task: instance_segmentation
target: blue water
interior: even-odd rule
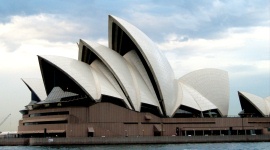
[[[0,146],[0,150],[37,150],[35,149],[42,150],[225,150],[223,149],[230,150],[269,150],[270,148],[270,142],[256,142],[252,143],[218,143],[190,144],[167,144],[145,145],[97,145],[77,146],[79,145],[73,146]]]

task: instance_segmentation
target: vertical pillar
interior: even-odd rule
[[[164,132],[163,126],[163,122],[161,122],[161,136],[165,135],[164,134],[163,132]]]
[[[232,129],[234,128],[230,127],[229,128],[229,133],[227,134],[231,135],[232,133]]]
[[[44,128],[44,138],[46,138],[47,134],[47,130],[48,129]]]

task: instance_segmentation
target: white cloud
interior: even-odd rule
[[[96,42],[100,44],[108,47],[108,39],[105,39],[101,38],[96,41]]]
[[[63,17],[49,14],[36,14],[38,15],[26,16],[14,16],[10,17],[10,21],[5,23],[0,23],[0,39],[2,39],[0,42],[0,72],[11,71],[18,71],[18,69],[26,71],[31,71],[35,70],[39,71],[37,58],[36,55],[57,55],[77,59],[78,48],[76,42],[85,35],[90,33],[91,27],[81,24],[75,23],[64,18]],[[102,44],[107,45],[107,40],[102,38],[101,38],[96,41]]]
[[[30,40],[34,39],[38,39],[45,40],[53,42],[67,42],[74,41],[74,39],[79,38],[78,36],[89,32],[87,28],[58,16],[47,14],[37,14],[39,15],[25,16],[13,16],[10,18],[10,22],[0,24],[0,39],[3,39],[0,44],[1,48],[10,51],[14,51],[20,47],[21,45]]]
[[[223,69],[228,70],[232,75],[241,74],[252,73],[256,73],[269,72],[270,68],[269,63],[270,63],[269,59],[270,55],[269,48],[269,34],[268,36],[269,29],[266,27],[258,27],[254,28],[243,29],[239,28],[231,28],[224,34],[223,38],[217,39],[194,39],[182,40],[186,36],[181,36],[173,33],[166,36],[165,38],[165,42],[158,44],[158,47],[163,50],[166,54],[172,65],[178,75],[183,75],[185,71],[190,71],[202,68],[207,68],[211,67]],[[252,72],[247,70],[229,70],[235,66],[248,66],[251,68],[256,68],[256,72]]]
[[[225,35],[222,38],[218,39],[191,39],[185,40],[183,41],[184,38],[189,38],[185,35],[178,35],[174,33],[168,34],[165,38],[163,43],[159,44],[158,45],[160,49],[165,50],[186,49],[194,49],[202,51],[209,51],[222,50],[226,49],[226,51],[230,50],[234,50],[236,48],[240,48],[248,44],[249,40],[260,40],[265,42],[269,40],[269,35],[266,33],[270,32],[268,27],[255,27],[253,28],[232,28],[228,29],[226,33],[222,33]]]
[[[22,71],[25,73],[29,71],[29,72],[33,72],[33,70],[39,71],[38,64],[37,55],[56,55],[73,58],[76,59],[77,57],[77,50],[78,48],[76,43],[57,43],[59,42],[53,43],[48,41],[42,40],[27,40],[29,41],[24,41],[17,50],[12,52],[4,51],[0,51],[0,65],[1,63],[0,73],[3,72],[15,72]]]

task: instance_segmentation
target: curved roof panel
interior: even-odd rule
[[[266,106],[268,106],[265,100],[262,98],[253,94],[245,92],[239,91],[238,93],[245,97],[247,101],[248,100],[252,105],[253,103],[253,107],[254,105],[256,109],[264,115],[269,115],[269,110],[267,109],[270,109]],[[245,109],[244,107],[243,109]]]
[[[151,92],[144,81],[140,74],[132,65],[128,65],[128,67],[130,70],[134,84],[136,88],[135,88],[138,100],[142,103],[149,104],[155,106],[159,108],[159,110],[158,114],[162,114],[162,110],[159,104],[159,102],[156,96],[151,93]]]
[[[140,111],[140,102],[137,97],[135,88],[132,78],[132,76],[128,67],[126,60],[120,55],[114,51],[102,45],[95,43],[91,42],[87,42],[87,43],[82,40],[79,41],[85,44],[84,45],[88,47],[108,68],[112,73],[117,80],[125,94],[131,105],[136,111]]]
[[[141,86],[145,87],[145,90],[141,90],[148,93],[149,97],[153,97],[148,100],[152,99],[153,102],[151,104],[154,104],[159,107],[159,102],[157,98],[153,87],[145,69],[140,59],[134,50],[132,50],[125,54],[124,57],[128,63],[132,66],[132,70],[135,70],[132,72],[136,73],[137,79]],[[146,103],[150,104],[150,103],[145,101],[145,103]],[[145,99],[147,100],[149,98]]]
[[[185,97],[182,87],[180,83],[180,82],[177,83],[178,87],[177,90],[178,88],[177,95],[177,99],[174,107],[172,108],[173,114],[172,116],[174,116],[175,112],[176,113],[180,106],[183,102],[183,97]]]
[[[101,61],[97,59],[91,63],[92,71],[99,86],[101,94],[104,95],[106,95],[118,98],[123,100],[130,110],[131,108],[131,107],[124,94],[117,82],[111,73],[107,68]]]
[[[70,78],[74,81],[91,97],[95,100],[99,100],[101,96],[98,92],[96,86],[97,86],[95,82],[94,76],[93,76],[91,68],[85,63],[78,61],[74,59],[64,57],[56,56],[38,56],[48,61],[55,66],[60,70],[70,76]]]
[[[42,79],[29,78],[25,78],[21,80],[26,84],[30,91],[36,94],[37,96],[41,101],[46,99],[47,96],[43,81]]]
[[[118,98],[124,99],[125,103],[130,107],[128,108],[131,108],[128,101],[127,100],[122,90],[121,89],[121,88],[117,82],[113,75],[108,69],[101,61],[97,59],[98,60],[93,61],[90,66],[95,69],[95,71],[100,73],[100,74],[105,77],[101,77],[103,78],[107,78],[106,79],[109,83],[104,84],[104,85],[109,84],[115,89],[117,93],[114,94],[116,95],[118,93],[120,97]],[[108,89],[107,90],[111,90],[112,88]],[[107,89],[103,89],[105,90]],[[113,93],[112,95],[114,95]]]
[[[185,87],[184,84],[183,84],[179,82],[179,86],[181,87],[182,91],[182,101],[181,105],[188,106],[189,107],[195,109],[199,111],[201,111],[201,109],[197,102],[196,102],[194,98],[190,93]],[[179,108],[180,106],[180,105],[178,106]]]
[[[266,101],[269,112],[269,116],[270,114],[270,96],[268,97],[266,97],[265,100]]]
[[[160,100],[165,107],[166,111],[166,115],[171,116],[172,116],[174,112],[173,112],[172,108],[174,107],[175,103],[178,100],[176,99],[177,93],[177,83],[175,79],[174,73],[167,59],[166,58],[153,42],[142,32],[137,28],[124,20],[116,17],[114,16],[109,16],[109,47],[112,48],[112,31],[112,24],[114,23],[118,25],[129,37],[137,47],[143,58],[146,61],[147,65],[150,69],[152,75],[154,79],[155,84],[157,87],[159,93],[157,93],[161,98],[161,100]]]
[[[197,91],[204,97],[207,99],[217,107],[223,117],[228,115],[229,99],[229,82],[228,73],[225,71],[217,69],[200,69],[202,70],[197,70],[187,74],[179,79],[179,81],[191,87]]]
[[[194,89],[193,88],[188,86],[181,83],[180,83],[182,87],[183,91],[183,99],[182,104],[198,110],[201,111],[205,111],[214,109],[218,109],[217,107],[206,98]]]

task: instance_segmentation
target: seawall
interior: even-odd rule
[[[175,136],[169,137],[171,136],[153,137],[103,137],[81,138],[18,138],[0,139],[0,144],[1,146],[5,146],[22,145],[42,146],[57,145],[95,145],[118,144],[160,144],[193,143],[211,143],[234,142],[261,142],[270,141],[270,136],[268,135],[237,135],[235,136],[177,136],[179,137]]]
[[[0,146],[15,146],[20,145],[24,146],[25,145],[29,145],[29,138],[0,138]]]

